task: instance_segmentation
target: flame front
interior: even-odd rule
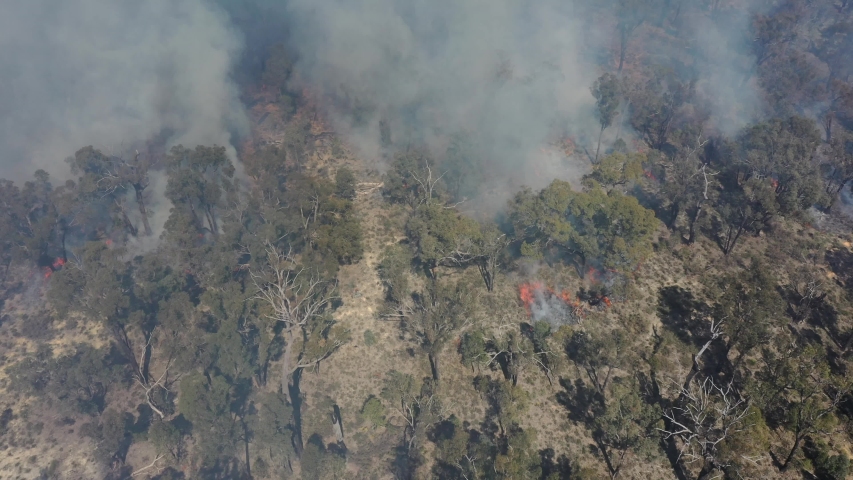
[[[518,286],[520,299],[522,303],[527,311],[529,317],[534,317],[534,310],[539,306],[556,301],[565,305],[576,319],[584,318],[586,312],[587,304],[594,306],[603,306],[606,308],[612,307],[612,302],[607,296],[603,296],[593,299],[588,302],[584,302],[579,298],[573,298],[569,291],[564,289],[558,293],[553,288],[549,287],[538,281],[523,283]]]

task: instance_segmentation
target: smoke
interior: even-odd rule
[[[231,70],[241,50],[241,37],[222,10],[203,0],[152,0],[140,1],[82,0],[63,2],[48,0],[9,0],[3,3],[0,27],[0,174],[16,179],[28,178],[39,167],[61,178],[69,175],[63,159],[81,147],[90,144],[109,150],[129,146],[164,133],[169,136],[168,143],[230,145],[233,135],[246,132],[247,124],[235,85],[231,79]]]
[[[505,198],[522,183],[538,188],[558,177],[575,182],[590,168],[583,149],[593,150],[599,128],[589,87],[605,68],[613,68],[617,38],[613,9],[582,0],[546,0],[535,2],[508,0],[291,0],[287,10],[291,44],[298,54],[296,86],[316,88],[328,100],[338,131],[344,131],[365,156],[377,158],[390,151],[381,144],[381,124],[389,126],[394,149],[417,143],[426,144],[440,160],[447,148],[448,138],[460,133],[469,137],[476,150],[471,155],[482,160],[481,195]],[[662,7],[653,1],[645,15],[645,40],[666,36],[668,45],[654,55],[638,59],[642,64],[687,55],[685,75],[699,78],[698,90],[715,130],[729,135],[755,117],[760,96],[750,78],[755,60],[750,52],[749,22],[753,11],[747,2],[714,13],[701,6],[685,7],[679,22],[686,40],[667,36],[664,24],[655,24]],[[566,156],[542,146],[569,135],[578,145],[575,155]],[[640,53],[634,45],[628,60]],[[665,14],[678,17],[674,6]]]
[[[562,325],[578,323],[583,315],[583,306],[579,299],[573,299],[567,290],[558,292],[552,289],[548,288],[541,282],[519,284],[519,297],[527,310],[530,317],[534,322],[543,321],[550,323],[553,327],[558,328]]]
[[[558,328],[563,325],[577,323],[573,313],[573,309],[557,296],[545,289],[536,289],[534,293],[533,301],[529,307],[531,318],[534,322],[545,321],[551,324],[553,328]]]
[[[335,125],[376,168],[387,164],[387,154],[414,143],[428,146],[437,160],[442,160],[454,135],[467,138],[480,196],[494,206],[524,183],[538,189],[556,177],[575,182],[590,168],[583,149],[591,149],[599,133],[590,86],[605,68],[612,71],[616,40],[614,9],[590,0],[463,0],[151,0],[143,2],[96,0],[58,2],[47,0],[8,0],[0,20],[0,168],[4,177],[28,178],[36,167],[62,177],[68,174],[62,159],[89,143],[111,152],[165,133],[170,143],[230,145],[248,126],[234,78],[251,82],[253,73],[261,69],[268,45],[285,40],[298,58],[291,87],[319,93]],[[689,39],[689,61],[719,130],[734,129],[751,119],[760,97],[749,79],[755,61],[749,53],[749,10],[745,1],[715,19],[701,6],[684,7],[682,30]],[[643,29],[663,32],[666,28],[655,24],[662,6],[650,6]],[[565,155],[560,148],[543,148],[569,135],[575,141],[575,155]],[[676,39],[654,58],[673,58],[685,42]],[[391,127],[383,142],[380,125]],[[613,139],[613,127],[604,138]]]
[[[755,72],[755,58],[750,46],[754,40],[751,34],[750,22],[757,9],[765,6],[749,0],[746,4],[710,15],[693,15],[688,23],[690,29],[694,34],[692,45],[695,57],[695,74],[699,80],[697,88],[710,107],[711,123],[715,130],[727,136],[733,135],[747,125],[762,116],[763,105],[761,93],[753,76]]]
[[[538,153],[544,142],[568,131],[588,127],[594,103],[589,87],[598,75],[581,35],[583,18],[570,1],[519,2],[511,0],[359,0],[344,2],[333,0],[292,0],[289,5],[291,43],[299,55],[297,84],[321,90],[338,115],[336,127],[355,136],[355,143],[373,157],[380,155],[380,121],[390,126],[391,140],[397,148],[414,142],[428,145],[436,155],[443,155],[449,135],[465,134],[477,148],[476,153],[498,177],[512,171],[522,177],[527,173],[518,167],[543,156]],[[542,184],[553,179],[541,171]],[[535,183],[535,174],[524,180]]]

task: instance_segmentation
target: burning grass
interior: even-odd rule
[[[525,307],[530,318],[535,321],[547,321],[557,328],[561,325],[571,325],[581,323],[590,308],[610,307],[613,302],[606,296],[592,296],[588,299],[583,299],[579,297],[572,297],[571,293],[565,289],[558,291],[538,281],[523,283],[518,286],[520,299]]]

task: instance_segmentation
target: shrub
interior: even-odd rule
[[[385,417],[386,409],[379,399],[371,395],[365,402],[361,410],[361,414],[362,418],[371,423],[376,428],[385,426],[387,422]]]
[[[369,347],[374,345],[377,343],[377,339],[374,333],[370,330],[366,330],[364,333],[364,339],[365,345]]]

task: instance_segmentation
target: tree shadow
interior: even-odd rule
[[[136,408],[138,415],[135,420],[129,428],[130,433],[134,435],[142,434],[147,431],[151,424],[153,419],[153,411],[148,405],[143,403],[138,405]]]
[[[575,422],[582,423],[586,425],[590,425],[595,417],[599,414],[602,404],[600,395],[596,389],[588,385],[581,379],[576,379],[573,384],[570,380],[560,377],[559,384],[564,389],[556,394],[556,399],[558,403],[567,409],[569,419]]]
[[[542,470],[542,478],[546,478],[550,479],[555,477],[561,480],[567,480],[572,478],[573,470],[571,463],[565,454],[561,454],[559,457],[555,458],[555,451],[551,448],[547,448],[539,451],[540,463]]]
[[[171,467],[169,467],[164,470],[152,478],[152,480],[182,480],[186,478],[184,472],[175,469]]]
[[[675,334],[684,343],[700,346],[706,341],[708,330],[706,323],[701,320],[699,313],[707,312],[709,308],[707,304],[697,299],[692,292],[674,284],[673,286],[662,287],[659,291],[658,311],[662,324]]]
[[[671,224],[671,209],[665,208],[659,197],[645,190],[641,185],[637,184],[629,192],[629,194],[637,199],[641,206],[647,209],[654,211],[657,218],[669,225]]]
[[[198,478],[202,480],[224,480],[241,479],[245,478],[244,471],[239,460],[230,456],[229,458],[221,458],[214,461],[214,462],[199,469]]]
[[[825,255],[825,259],[830,268],[835,275],[835,280],[837,284],[847,290],[848,294],[853,293],[853,266],[853,253],[845,248],[840,248],[827,251]]]

